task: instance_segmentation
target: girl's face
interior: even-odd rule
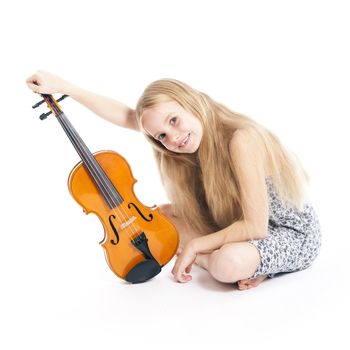
[[[168,102],[163,102],[155,106],[144,111],[142,119],[142,123],[145,130],[155,139],[161,142],[168,150],[179,153],[193,153],[199,148],[203,133],[203,129],[200,121],[190,113],[184,109],[175,101],[170,101]]]

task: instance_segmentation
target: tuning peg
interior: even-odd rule
[[[42,113],[39,117],[40,120],[43,120],[47,118],[52,112],[50,111],[46,113]]]
[[[46,101],[44,99],[40,101],[33,105],[32,108],[34,109],[38,107],[43,103]],[[59,102],[66,98],[67,97],[69,97],[69,95],[63,95],[55,101]]]
[[[39,116],[40,120],[44,120],[45,119],[53,112],[51,111],[50,111],[46,113],[43,113]],[[43,103],[45,102],[45,99],[42,100],[38,102],[34,105],[32,107],[33,109],[38,107]],[[61,97],[56,100],[56,102],[60,102],[61,101],[67,97],[69,97],[69,95],[62,95]],[[44,96],[46,95],[41,95]]]
[[[42,100],[38,102],[34,105],[31,107],[34,109],[38,107],[43,103],[46,101],[44,100]]]
[[[59,102],[66,98],[67,97],[69,97],[69,95],[63,95],[58,99],[55,101]]]

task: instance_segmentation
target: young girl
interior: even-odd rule
[[[297,159],[285,148],[277,137],[264,127],[246,116],[233,112],[207,95],[179,81],[172,79],[164,79],[153,82],[145,89],[134,110],[115,100],[95,94],[72,84],[46,71],[39,71],[27,79],[27,84],[34,92],[67,94],[103,118],[117,125],[142,132],[152,146],[163,184],[172,203],[160,206],[161,211],[174,223],[180,236],[180,246],[172,273],[176,281],[186,282],[191,280],[191,266],[195,263],[207,270],[215,280],[227,283],[237,282],[240,290],[257,286],[261,281],[278,273],[297,271],[309,267],[319,253],[320,245],[320,228],[318,219],[311,205],[305,200],[304,191],[307,175]]]

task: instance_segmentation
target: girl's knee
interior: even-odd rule
[[[237,281],[238,276],[237,272],[241,270],[242,262],[240,256],[233,253],[232,249],[228,249],[224,246],[219,249],[215,251],[210,255],[208,269],[211,275],[217,280],[221,282],[232,282],[232,283]]]
[[[211,275],[217,280],[221,282],[233,283],[234,282],[251,277],[260,263],[260,257],[256,248],[248,243],[230,243],[223,246],[211,254],[209,260],[208,269]]]

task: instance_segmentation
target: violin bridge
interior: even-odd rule
[[[123,230],[132,224],[136,219],[135,215],[134,217],[133,215],[130,219],[125,222],[124,222],[120,225],[120,229]]]

